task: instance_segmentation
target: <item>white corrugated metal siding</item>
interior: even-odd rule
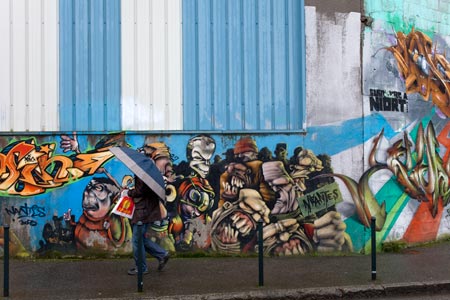
[[[182,97],[181,42],[181,0],[121,0],[121,14],[122,30],[121,34],[122,54],[122,130],[173,130],[182,129]]]
[[[0,34],[1,40],[0,49],[0,131],[51,131],[58,130],[58,17],[58,0],[0,0]]]

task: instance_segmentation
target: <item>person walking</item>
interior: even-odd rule
[[[131,222],[133,235],[132,235],[133,257],[134,255],[135,266],[128,271],[129,276],[138,274],[138,256],[140,250],[144,253],[147,252],[158,260],[158,271],[162,271],[170,257],[169,252],[147,237],[147,230],[151,223],[162,219],[159,203],[159,198],[155,192],[149,187],[138,177],[134,175],[135,185],[134,189],[128,190],[128,196],[132,198],[135,204],[135,210]],[[140,220],[143,224],[141,229],[143,242],[142,249],[139,249],[138,223]],[[148,269],[145,255],[142,264],[143,274],[148,274]]]

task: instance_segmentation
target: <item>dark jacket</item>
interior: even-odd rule
[[[135,224],[139,221],[142,221],[144,223],[150,223],[156,221],[161,220],[161,213],[159,205],[159,198],[156,193],[152,190],[138,177],[134,175],[135,183],[135,188],[128,191],[128,195],[132,198],[135,203],[135,210],[130,223]]]

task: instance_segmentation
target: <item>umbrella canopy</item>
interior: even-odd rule
[[[130,148],[126,147],[113,147],[108,149],[138,177],[152,189],[161,199],[165,199],[166,194],[165,187],[164,179],[160,171],[157,167],[153,160],[142,153]]]

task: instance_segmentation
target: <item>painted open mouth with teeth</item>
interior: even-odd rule
[[[232,214],[227,220],[227,221],[222,223],[218,229],[221,242],[226,243],[234,243],[238,242],[238,236],[244,237],[248,237],[252,232],[255,228],[255,224],[251,217],[239,211]]]
[[[302,246],[301,243],[300,239],[294,238],[292,238],[288,241],[277,245],[273,251],[273,254],[279,256],[285,256],[294,255],[305,254],[305,251]]]
[[[238,197],[239,192],[243,187],[247,186],[244,180],[236,176],[231,176],[231,178],[229,181],[225,182],[222,184],[223,188],[223,192],[222,197],[225,199],[230,200],[237,199]]]

